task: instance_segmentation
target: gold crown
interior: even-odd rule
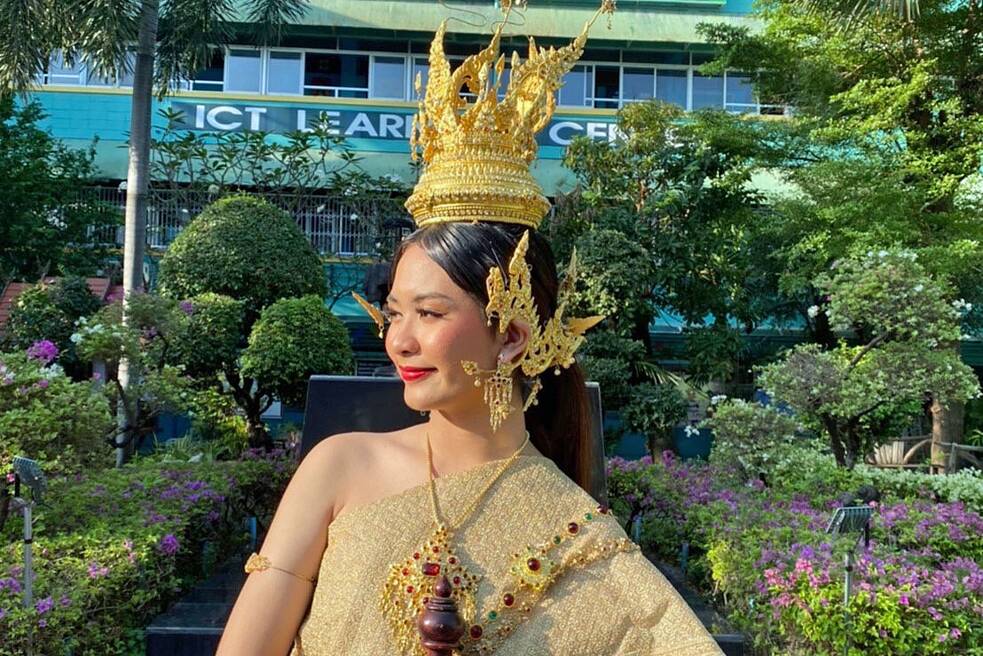
[[[406,205],[419,228],[434,223],[458,221],[490,221],[514,223],[537,228],[551,206],[528,168],[537,155],[536,134],[548,124],[556,108],[555,92],[562,86],[562,78],[582,55],[589,30],[600,14],[614,12],[614,0],[605,0],[572,43],[560,49],[537,47],[533,37],[529,37],[529,55],[525,62],[513,51],[509,84],[501,100],[498,96],[505,65],[505,56],[499,54],[501,37],[513,2],[502,1],[507,16],[496,29],[490,43],[483,51],[468,57],[453,73],[442,47],[447,24],[446,19],[440,26],[431,45],[427,89],[414,120],[410,145],[414,161],[422,155],[424,171]],[[477,98],[471,103],[460,94],[464,87]],[[417,94],[421,93],[421,76],[416,79]]]

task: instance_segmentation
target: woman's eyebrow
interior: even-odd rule
[[[416,295],[412,298],[413,302],[418,302],[430,299],[438,299],[447,301],[453,304],[454,300],[449,296],[445,294],[437,292],[427,292]],[[386,297],[386,304],[397,304],[400,302],[391,294]]]

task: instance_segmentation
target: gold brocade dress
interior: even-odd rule
[[[465,633],[464,654],[494,653],[498,656],[723,656],[714,640],[660,572],[631,544],[613,516],[599,512],[596,502],[546,457],[521,455],[487,493],[470,517],[455,531],[451,545],[462,566],[479,578],[474,596],[474,617],[464,616],[471,630]],[[419,553],[433,526],[427,483],[343,513],[331,524],[310,609],[301,625],[290,656],[394,656],[401,654],[379,602],[393,565]],[[440,515],[457,517],[480,492],[502,461],[494,461],[435,479]],[[542,573],[553,563],[553,574],[532,603],[515,570],[516,555],[541,543],[549,546]],[[502,605],[506,595],[512,607]]]

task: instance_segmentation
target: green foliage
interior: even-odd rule
[[[182,366],[169,363],[171,340],[185,331],[187,319],[176,301],[151,294],[134,294],[129,299],[130,325],[123,324],[121,302],[105,306],[89,319],[79,319],[77,332],[70,337],[83,361],[104,362],[112,377],[100,389],[112,406],[120,408],[125,415],[125,421],[117,425],[118,430],[109,442],[119,445],[127,444],[154,429],[157,415],[165,411],[182,411],[187,407],[192,382],[185,374]],[[124,357],[137,376],[124,391],[114,374]]]
[[[84,188],[95,177],[94,148],[82,151],[70,149],[39,126],[44,117],[40,104],[33,101],[25,103],[16,102],[13,96],[0,94],[0,168],[3,172],[0,185],[0,285],[12,279],[33,281],[47,275],[92,274],[108,254],[108,249],[102,244],[92,245],[91,231],[115,230],[120,218],[114,210],[86,198]],[[85,243],[86,247],[72,246]]]
[[[762,474],[770,475],[772,465],[784,448],[794,440],[799,428],[797,420],[771,406],[766,406],[733,398],[716,405],[712,415],[704,422],[713,432],[714,439],[709,462],[722,467],[738,467],[744,480],[755,480]]]
[[[618,127],[625,137],[611,144],[584,139],[574,140],[567,152],[564,163],[577,174],[578,192],[563,200],[555,217],[546,227],[562,252],[575,244],[584,264],[581,268],[581,301],[585,310],[615,314],[607,320],[612,328],[643,343],[649,350],[648,327],[659,311],[673,312],[696,329],[696,341],[712,342],[714,349],[693,348],[691,353],[701,378],[734,375],[740,335],[728,327],[734,322],[749,333],[761,320],[787,311],[777,297],[777,271],[772,271],[768,254],[774,246],[761,238],[761,223],[754,208],[763,201],[748,185],[760,147],[757,134],[743,128],[743,120],[721,111],[686,114],[673,105],[653,101],[630,104],[619,112]],[[709,316],[711,328],[700,329]]]
[[[686,329],[687,379],[694,384],[731,380],[736,372],[744,348],[742,336],[728,325],[721,323],[716,323],[711,326]]]
[[[259,198],[240,195],[219,200],[208,207],[174,240],[160,263],[160,284],[163,293],[173,298],[190,298],[208,292],[224,295],[243,302],[246,314],[246,331],[264,308],[281,298],[315,294],[323,297],[325,290],[324,272],[319,256],[297,225],[287,214]]]
[[[661,442],[664,447],[668,445],[672,429],[687,416],[688,403],[675,384],[660,384],[642,383],[632,388],[629,403],[622,408],[622,416],[629,429],[643,433],[647,436],[650,453],[654,456],[659,450],[656,446]]]
[[[835,260],[858,257],[868,250],[900,245],[916,250],[928,270],[953,284],[960,296],[979,306],[983,228],[978,220],[983,207],[983,196],[968,193],[973,180],[978,184],[983,148],[983,88],[978,82],[983,71],[978,39],[983,19],[970,3],[919,2],[920,15],[912,21],[884,12],[855,11],[842,3],[765,1],[757,4],[756,15],[764,24],[760,31],[723,25],[700,26],[709,41],[721,47],[721,56],[705,69],[718,71],[728,68],[752,71],[761,101],[794,106],[794,116],[784,121],[757,121],[762,166],[776,167],[794,192],[778,199],[763,229],[773,247],[771,258],[781,272],[782,291],[806,307],[821,300],[812,283]],[[829,346],[836,340],[821,316],[808,324],[818,340]],[[978,331],[980,316],[971,319]]]
[[[598,382],[600,387],[603,407],[609,409],[620,409],[628,400],[632,388],[631,381],[635,378],[634,364],[644,358],[645,352],[644,344],[638,341],[623,337],[612,331],[600,328],[587,332],[586,340],[577,355],[578,361],[584,369],[588,380]]]
[[[206,292],[181,302],[179,306],[188,317],[183,330],[173,338],[169,358],[174,362],[184,366],[186,374],[200,381],[212,381],[216,371],[225,371],[235,368],[243,338],[243,326],[245,315],[243,301],[210,292]]]
[[[64,375],[56,364],[45,365],[21,352],[0,353],[0,471],[8,471],[14,455],[22,455],[40,462],[49,476],[76,472],[89,468],[101,468],[111,464],[110,454],[104,443],[114,425],[107,401],[89,382],[76,383]]]
[[[215,566],[245,547],[244,518],[256,514],[262,526],[267,524],[295,466],[282,452],[277,458],[208,463],[160,463],[140,458],[122,468],[51,480],[44,505],[35,509],[34,564],[37,577],[34,583],[35,606],[24,610],[15,586],[23,559],[19,522],[8,522],[0,536],[0,580],[8,585],[0,587],[0,631],[5,638],[0,645],[0,656],[24,655],[29,631],[34,634],[34,653],[121,654],[143,653],[139,631],[197,582],[210,574]]]
[[[820,277],[816,286],[827,294],[829,323],[841,330],[850,330],[861,339],[861,345],[852,346],[843,340],[836,349],[824,350],[817,344],[800,345],[789,352],[782,361],[763,367],[760,381],[774,398],[787,402],[805,422],[826,434],[839,464],[851,468],[881,440],[885,439],[921,412],[923,402],[931,395],[944,404],[963,401],[978,394],[980,386],[973,373],[946,344],[958,340],[961,301],[950,305],[944,299],[945,287],[920,266],[912,252],[885,250],[854,260],[840,261],[829,275]]]
[[[29,288],[18,296],[11,309],[4,336],[5,347],[10,350],[27,349],[37,341],[49,340],[59,348],[59,363],[72,374],[78,374],[78,357],[71,339],[75,324],[80,318],[88,316],[99,308],[100,302],[90,291],[84,278],[69,275],[50,283],[40,283]]]
[[[324,307],[323,300],[317,296],[308,296],[303,298],[279,300],[265,309],[250,334],[249,343],[242,356],[242,375],[256,380],[259,385],[269,390],[288,404],[302,405],[305,398],[307,381],[312,374],[351,374],[353,358],[347,330],[342,322]]]

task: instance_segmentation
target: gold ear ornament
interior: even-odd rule
[[[357,302],[376,324],[378,328],[378,336],[381,340],[384,336],[385,320],[383,312],[353,290],[352,295]]]

